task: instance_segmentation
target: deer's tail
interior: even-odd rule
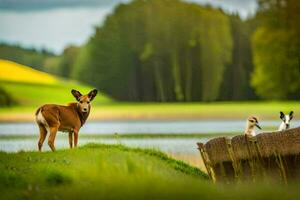
[[[35,116],[37,116],[39,112],[41,109],[42,108],[38,108],[35,113]]]

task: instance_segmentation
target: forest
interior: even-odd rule
[[[294,0],[258,0],[258,9],[255,15],[242,20],[237,14],[228,14],[222,10],[193,3],[189,3],[178,0],[161,0],[135,0],[128,3],[118,5],[101,26],[96,27],[94,33],[85,45],[79,47],[75,46],[68,46],[61,55],[55,55],[45,50],[40,51],[4,44],[0,45],[0,58],[12,60],[31,67],[67,78],[71,78],[95,86],[102,92],[117,100],[139,102],[195,102],[256,100],[260,99],[275,100],[291,100],[300,99],[300,18],[299,13],[300,1]]]

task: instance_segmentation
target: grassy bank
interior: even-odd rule
[[[1,153],[0,158],[1,162],[0,167],[0,193],[4,197],[0,199],[15,198],[33,198],[40,199],[47,196],[49,199],[58,198],[77,198],[97,197],[109,198],[110,197],[123,197],[124,193],[130,196],[137,196],[147,192],[147,188],[151,186],[151,191],[148,191],[154,195],[159,194],[163,188],[167,188],[169,184],[180,184],[191,182],[197,183],[200,180],[204,182],[208,181],[206,175],[198,169],[190,166],[180,161],[175,160],[158,151],[152,150],[145,150],[134,148],[130,148],[120,145],[101,145],[89,144],[82,148],[71,150],[64,150],[53,153],[23,152],[16,154],[11,154]]]
[[[180,199],[219,199],[223,198],[228,199],[295,199],[299,194],[297,185],[288,186],[258,184],[254,185],[231,185],[229,186],[212,184],[201,171],[182,162],[172,159],[160,152],[152,150],[143,150],[135,148],[130,148],[120,145],[102,145],[90,144],[83,147],[71,150],[62,150],[54,153],[50,152],[41,153],[37,152],[0,153],[0,195],[1,199],[87,199],[91,198],[108,199]]]
[[[193,133],[171,134],[173,133],[167,134],[145,133],[146,134],[132,133],[127,133],[125,134],[80,134],[80,138],[89,139],[89,138],[96,139],[116,139],[114,140],[123,139],[166,139],[179,138],[177,139],[184,138],[182,139],[191,138],[199,138],[199,139],[203,138],[207,138],[223,136],[232,136],[240,134],[238,133],[212,133],[208,134],[202,133]],[[0,141],[2,139],[10,140],[19,139],[37,139],[37,134],[27,135],[14,135],[16,134],[11,135],[11,134],[6,135],[1,133],[0,137]],[[65,137],[65,135],[60,134],[56,136],[59,137]]]
[[[215,119],[246,119],[248,116],[253,115],[258,116],[261,120],[274,119],[280,120],[279,117],[279,111],[290,112],[292,109],[295,113],[295,117],[297,120],[297,113],[300,113],[300,102],[292,101],[294,102],[226,102],[204,103],[116,103],[106,103],[101,105],[93,104],[91,114],[89,120],[166,120],[189,119],[200,119],[204,120]],[[0,109],[0,121],[33,121],[33,114],[36,108],[33,106],[18,106],[20,107],[4,108]],[[42,99],[41,103],[52,103],[56,101],[49,99]],[[71,95],[69,100],[73,101]],[[101,98],[101,92],[100,96],[95,98]],[[65,101],[65,104],[70,101]],[[100,100],[102,102],[106,101]]]
[[[34,108],[43,104],[48,103],[52,103],[65,104],[68,102],[72,102],[75,100],[71,93],[71,89],[75,88],[80,91],[84,94],[89,92],[93,88],[76,82],[60,80],[56,83],[48,84],[28,83],[20,82],[0,81],[0,85],[7,93],[11,94],[11,96],[17,103],[14,109],[25,108],[31,110],[30,108]],[[97,104],[105,103],[111,101],[107,97],[103,95],[99,95],[99,96],[94,103]]]
[[[279,119],[279,111],[288,111],[293,110],[297,113],[300,113],[300,102],[214,102],[212,103],[163,103],[129,104],[119,103],[121,104],[112,104],[94,107],[93,114],[95,118],[102,116],[109,118],[125,117],[135,119],[176,119],[180,118],[193,119],[202,119],[206,120],[211,119],[244,119],[251,115],[255,115],[262,118],[275,119]]]

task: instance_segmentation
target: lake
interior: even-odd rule
[[[152,134],[159,133],[163,134],[166,133],[178,133],[204,133],[208,134],[219,133],[243,133],[245,126],[245,120],[173,120],[175,121],[149,120],[145,121],[141,120],[124,120],[122,121],[92,121],[88,122],[81,128],[80,133],[85,134],[92,134],[127,133],[154,133]],[[0,123],[0,135],[38,135],[38,126],[34,123]],[[271,129],[276,130],[279,126],[281,121],[277,120],[271,120],[267,121],[260,122],[261,128],[269,130]],[[300,120],[294,120],[291,125],[295,127],[300,126]]]
[[[83,126],[80,132],[79,146],[91,142],[112,144],[119,143],[134,147],[151,148],[158,149],[171,154],[188,154],[199,155],[196,146],[196,142],[205,142],[209,140],[209,138],[214,137],[214,134],[243,133],[245,122],[244,120],[189,120],[167,121],[142,121],[138,120],[134,121],[92,121]],[[0,123],[0,150],[10,152],[14,152],[22,150],[37,150],[38,130],[36,124],[32,123]],[[123,134],[153,134],[153,137],[149,138],[124,138],[118,139],[113,137],[107,138],[96,137],[97,135],[114,134],[114,133]],[[205,137],[194,138],[186,137],[171,137],[165,138],[155,137],[155,134],[186,134],[189,133],[194,133],[205,134]],[[62,134],[58,133],[56,144],[56,148],[68,148],[68,138],[67,134]],[[279,120],[265,121],[261,123],[261,127],[266,130],[276,130],[276,127],[280,124]],[[300,120],[296,120],[292,122],[292,127],[300,126]],[[49,150],[47,143],[45,141],[44,148],[45,150]],[[9,138],[9,136],[20,136],[15,138]],[[22,138],[22,136],[35,136],[33,137],[26,137]],[[207,134],[212,134],[208,138]]]

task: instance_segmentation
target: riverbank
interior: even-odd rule
[[[198,199],[279,199],[295,199],[299,194],[297,184],[284,187],[274,184],[261,184],[257,183],[254,185],[245,184],[233,185],[214,185],[203,172],[180,161],[173,159],[158,151],[152,150],[144,150],[137,148],[131,148],[121,145],[102,145],[90,144],[76,149],[68,150],[62,150],[55,152],[38,152],[0,153],[0,193],[1,199],[93,199],[97,198],[106,199]]]
[[[0,177],[1,181],[0,186],[0,193],[3,199],[27,198],[32,199],[43,199],[46,197],[50,199],[76,199],[101,197],[105,199],[110,198],[120,198],[125,196],[130,197],[141,197],[147,193],[149,198],[160,194],[168,188],[173,192],[182,187],[187,183],[195,185],[209,183],[207,175],[197,168],[180,161],[170,158],[165,154],[155,150],[147,150],[136,148],[129,148],[122,145],[103,145],[89,144],[80,148],[69,150],[61,150],[54,153],[50,152],[38,153],[40,152],[0,153]]]
[[[279,119],[279,111],[290,112],[288,111],[294,110],[296,117],[300,110],[300,102],[295,101],[281,102],[272,102],[257,101],[253,102],[225,102],[203,103],[109,103],[101,105],[93,106],[90,114],[89,121],[108,120],[199,120],[226,119],[246,119],[248,116],[253,115],[257,116],[262,119],[267,120]],[[30,122],[34,121],[34,114],[37,107],[25,106],[14,106],[16,107],[2,108],[0,110],[0,122]]]

